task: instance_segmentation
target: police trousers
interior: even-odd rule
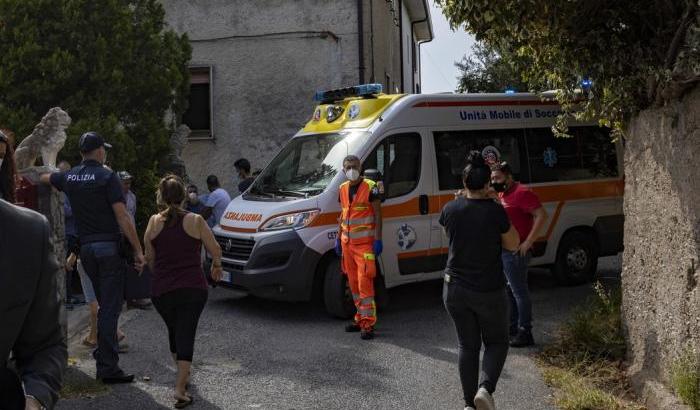
[[[118,375],[122,372],[118,365],[119,360],[118,351],[117,329],[119,316],[122,310],[126,267],[126,262],[120,251],[118,242],[114,241],[107,242],[91,242],[81,246],[81,258],[82,264],[92,283],[99,306],[97,324],[97,336],[98,340],[97,347],[93,354],[96,361],[96,375],[99,379]]]

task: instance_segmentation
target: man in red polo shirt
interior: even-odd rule
[[[541,204],[537,195],[524,185],[514,181],[511,168],[507,162],[493,164],[491,179],[494,190],[498,192],[498,196],[512,224],[518,232],[520,237],[520,247],[515,253],[504,250],[502,256],[504,272],[508,283],[511,310],[510,319],[510,332],[511,336],[510,345],[514,347],[524,347],[534,345],[534,340],[532,334],[532,305],[528,285],[528,266],[531,256],[531,249],[547,219],[547,214]]]

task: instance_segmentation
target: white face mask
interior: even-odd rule
[[[197,200],[197,194],[193,192],[188,194],[190,201],[194,202],[195,201]]]
[[[350,169],[346,171],[345,174],[348,180],[352,181],[356,181],[360,176],[359,170],[355,169]]]

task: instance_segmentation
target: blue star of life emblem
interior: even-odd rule
[[[556,165],[558,161],[557,152],[551,147],[547,147],[543,154],[543,158],[544,164],[548,167],[552,168]]]

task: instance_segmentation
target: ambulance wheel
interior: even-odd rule
[[[326,311],[331,315],[343,319],[348,319],[354,316],[355,309],[351,292],[347,280],[347,276],[343,274],[340,269],[340,264],[338,258],[332,258],[327,265],[324,280],[323,295]]]
[[[562,285],[571,286],[587,283],[592,281],[596,273],[598,261],[598,247],[595,239],[593,235],[589,233],[580,231],[574,231],[565,234],[560,243],[555,263],[553,267],[553,273],[557,281]]]

